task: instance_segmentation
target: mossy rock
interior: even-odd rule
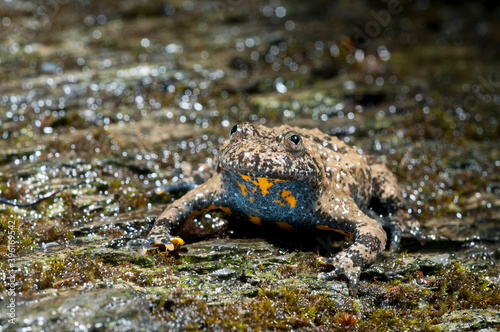
[[[145,268],[151,267],[155,266],[155,262],[153,256],[143,255],[135,251],[117,250],[102,248],[91,250],[89,253],[91,258],[99,258],[103,261],[101,262],[113,265],[117,265],[122,262],[126,262]]]

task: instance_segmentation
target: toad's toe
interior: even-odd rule
[[[318,261],[320,264],[327,265],[333,265],[336,267],[332,271],[318,274],[318,279],[327,280],[332,280],[336,279],[341,276],[345,276],[347,278],[350,292],[352,296],[353,295],[357,294],[359,282],[361,271],[361,266],[357,266],[350,258],[343,256],[345,257],[341,257],[325,258],[321,257]]]
[[[424,244],[426,240],[426,238],[421,229],[420,226],[413,226],[409,231],[410,234],[414,237],[422,244]]]
[[[402,232],[401,229],[397,228],[395,228],[391,230],[390,235],[390,250],[392,251],[396,251],[399,247],[401,240],[402,236]]]
[[[164,250],[172,251],[185,243],[180,237],[176,237],[170,238],[167,234],[162,236],[151,236],[144,241],[141,247],[141,251],[144,255],[149,249],[156,248],[162,251],[166,251]]]

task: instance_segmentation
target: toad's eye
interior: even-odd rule
[[[300,143],[301,139],[299,135],[293,134],[295,135],[290,136],[290,140],[295,144],[296,144],[296,145]]]
[[[231,135],[235,133],[237,131],[238,127],[238,125],[234,125],[231,130],[230,133]]]

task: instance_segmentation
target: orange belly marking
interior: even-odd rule
[[[332,231],[342,234],[345,236],[352,237],[352,234],[339,229],[335,229],[325,225],[317,225],[316,228],[321,230]]]

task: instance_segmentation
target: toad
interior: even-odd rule
[[[232,215],[258,225],[271,224],[285,230],[318,230],[336,232],[352,238],[352,245],[332,257],[318,259],[320,263],[334,266],[332,271],[318,274],[319,279],[332,280],[342,275],[347,278],[351,292],[357,291],[361,270],[375,261],[378,254],[385,249],[387,240],[386,229],[390,235],[390,248],[396,251],[404,231],[419,239],[424,238],[417,220],[411,217],[403,207],[403,195],[395,177],[384,164],[374,157],[364,155],[335,137],[327,135],[316,129],[305,129],[287,126],[269,128],[261,125],[255,126],[249,123],[242,123],[232,127],[229,138],[221,147],[214,176],[169,205],[157,219],[142,247],[144,252],[153,246],[171,250],[185,242],[175,235],[185,222],[197,215],[213,209],[220,209]]]

